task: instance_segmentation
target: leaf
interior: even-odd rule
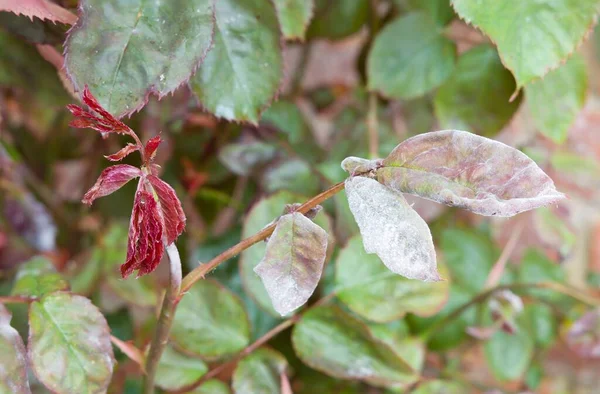
[[[390,188],[399,192],[412,194],[441,203],[466,209],[481,215],[509,217],[524,211],[555,203],[565,196],[556,190],[553,182],[530,158],[521,152],[502,143],[459,130],[445,130],[418,135],[406,140],[397,146],[383,162],[383,168],[377,170],[377,180]]]
[[[402,16],[386,25],[376,37],[367,60],[367,72],[369,89],[378,91],[387,97],[401,99],[415,98],[423,95],[440,85],[450,76],[454,68],[456,49],[454,43],[443,36],[441,30],[428,15],[422,12],[415,12]]]
[[[5,31],[18,36],[29,43],[53,45],[57,45],[63,42],[66,30],[66,26],[61,24],[56,24],[50,21],[45,21],[36,18],[32,20],[26,16],[5,12],[0,12],[0,23]]]
[[[180,200],[178,198],[174,190],[170,185],[153,175],[148,175],[147,178],[151,185],[158,199],[158,200],[162,214],[162,218],[164,225],[164,230],[167,245],[173,243],[184,230],[186,222],[186,217],[183,211]]]
[[[406,361],[415,371],[421,371],[424,364],[426,352],[426,346],[422,339],[409,336],[409,328],[403,320],[397,320],[387,324],[370,324],[369,329],[374,336],[376,338],[389,345],[392,350],[400,357]]]
[[[554,0],[543,2],[512,0],[499,2],[494,0],[453,0],[452,5],[461,18],[479,28],[496,44],[503,63],[514,74],[518,89],[537,78],[542,77],[561,63],[577,49],[593,26],[598,10],[598,2],[594,0]]]
[[[459,383],[454,381],[436,380],[431,380],[419,385],[411,394],[462,394],[468,392],[469,390],[468,388]]]
[[[263,188],[266,193],[271,194],[280,190],[284,190],[295,193],[301,193],[305,195],[312,195],[317,194],[320,190],[320,183],[307,161],[301,159],[294,158],[281,161],[268,168],[263,174],[261,178],[261,183]]]
[[[570,348],[574,350],[579,355],[586,358],[596,358],[600,357],[600,309],[596,309],[586,313],[576,321],[572,325],[567,334],[567,342]]]
[[[576,54],[563,65],[547,74],[542,80],[532,82],[525,87],[525,91],[528,107],[532,115],[535,124],[542,133],[557,143],[562,143],[566,140],[568,130],[575,121],[576,117],[583,108],[587,92],[588,82],[586,66],[582,56]]]
[[[228,120],[245,121],[256,124],[263,109],[267,107],[277,92],[283,75],[283,62],[279,42],[279,31],[277,19],[272,4],[267,0],[220,0],[215,3],[216,24],[214,36],[214,44],[202,65],[191,81],[192,88],[204,107],[217,116]]]
[[[566,274],[560,265],[550,260],[538,250],[532,249],[528,249],[525,253],[517,271],[517,281],[524,283],[557,282],[565,282]],[[563,295],[555,292],[550,289],[531,289],[526,292],[532,295],[552,302],[556,302],[565,299]]]
[[[453,74],[437,91],[434,102],[436,115],[442,127],[448,128],[469,130],[480,135],[489,136],[494,135],[502,129],[514,115],[520,105],[521,95],[509,103],[511,96],[515,89],[515,83],[512,75],[502,64],[496,50],[493,46],[485,44],[476,47],[461,55]]]
[[[406,385],[418,379],[406,362],[399,357],[386,345],[375,339],[366,326],[358,320],[335,306],[321,306],[312,308],[304,314],[299,322],[295,326],[292,333],[292,342],[296,353],[303,362],[312,368],[331,376],[342,379],[360,379],[374,385]]]
[[[421,316],[431,316],[440,310],[447,300],[449,292],[449,283],[445,281],[434,283],[429,283],[411,279],[407,279],[392,272],[386,268],[377,256],[366,254],[363,248],[361,239],[358,235],[351,238],[339,254],[336,261],[336,293],[338,298],[355,313],[369,320],[376,322],[388,322],[401,318],[407,313],[411,312]]]
[[[165,390],[178,390],[195,382],[203,376],[208,370],[208,366],[200,359],[190,357],[179,352],[170,346],[167,346],[164,351],[159,362],[156,377],[156,385]]]
[[[558,332],[557,321],[549,305],[538,303],[534,304],[527,304],[523,312],[524,316],[524,320],[526,320],[527,328],[531,336],[535,339],[536,345],[542,348],[546,348],[550,346],[554,343]]]
[[[306,140],[314,139],[310,131],[303,115],[301,111],[296,104],[291,101],[285,100],[278,100],[262,113],[261,125],[270,125],[274,127],[286,137],[287,141],[295,147],[306,142]],[[284,0],[276,0],[280,2]],[[310,0],[306,2],[310,4]]]
[[[341,39],[359,31],[367,21],[370,13],[369,8],[369,0],[356,0],[352,1],[338,0],[315,0],[315,5],[314,16],[307,32],[308,38],[316,38]]]
[[[71,31],[65,44],[66,52],[65,62],[68,74],[77,90],[88,84],[102,105],[110,112],[120,117],[135,112],[145,105],[151,93],[163,97],[185,83],[205,57],[211,44],[214,25],[212,0],[162,0],[146,2],[117,0],[107,3],[102,0],[83,0],[80,5],[80,18]]]
[[[24,263],[20,266],[15,278],[15,280],[11,294],[13,295],[37,298],[52,292],[62,290],[68,290],[69,286],[68,282],[64,279],[62,275],[58,273],[50,260],[42,256],[37,256]]]
[[[445,0],[408,0],[408,5],[410,9],[417,10],[422,10],[428,13],[437,24],[441,26],[447,25],[454,17],[455,15],[454,11],[451,6],[449,1]]]
[[[243,349],[249,343],[250,329],[247,315],[240,300],[228,290],[213,281],[205,280],[196,283],[182,299],[178,305],[171,333],[171,340],[177,349],[211,359],[219,358],[236,353]]]
[[[372,179],[364,177],[351,177],[346,180],[346,192],[350,208],[360,229],[363,240],[364,248],[367,253],[376,253],[390,271],[411,279],[417,279],[425,281],[439,281],[440,277],[437,271],[435,251],[430,231],[427,225],[409,205],[401,194],[393,191]]]
[[[111,379],[114,363],[114,357],[109,335],[109,329],[105,319],[95,306],[86,297],[60,292],[44,296],[41,300],[30,305],[29,316],[30,325],[29,338],[29,357],[31,365],[39,380],[52,391],[58,393],[73,393],[84,394],[105,392]]]
[[[67,106],[68,110],[75,116],[74,120],[70,122],[69,126],[76,128],[91,128],[100,132],[103,138],[107,138],[109,133],[113,133],[132,135],[132,130],[125,124],[114,117],[110,112],[105,109],[91,92],[86,84],[83,90],[82,97],[82,101],[89,107],[89,111],[76,105],[71,104]]]
[[[230,394],[231,392],[229,388],[226,384],[219,380],[215,379],[211,379],[202,384],[200,387],[189,393],[192,394]]]
[[[298,39],[303,40],[310,20],[312,16],[314,4],[314,0],[275,0],[273,1],[284,38],[289,40],[294,39]]]
[[[273,159],[277,153],[274,145],[264,142],[256,140],[257,141],[229,143],[220,149],[218,156],[222,164],[235,174],[243,176],[250,175],[253,171],[267,163]]]
[[[322,272],[327,250],[328,235],[324,230],[301,213],[292,213],[282,216],[277,222],[276,227],[267,244],[265,256],[254,270],[261,278],[277,312],[284,316],[305,304],[313,293],[317,286]]]
[[[137,145],[130,143],[127,144],[127,145],[114,154],[106,156],[104,157],[106,158],[110,161],[120,161],[127,156],[132,153],[136,151],[139,149]]]
[[[237,394],[281,394],[280,375],[285,373],[287,366],[287,361],[280,353],[270,349],[262,348],[257,350],[239,362],[233,374],[232,383],[233,390]]]
[[[49,20],[53,22],[59,22],[67,24],[73,24],[78,19],[75,15],[58,5],[47,0],[20,0],[16,1],[12,0],[0,0],[0,11],[6,11],[14,13],[18,15],[24,15],[33,20],[34,17],[44,20]]]
[[[95,199],[111,194],[122,187],[129,181],[142,175],[141,169],[125,164],[119,164],[104,169],[94,185],[87,191],[82,200],[86,204],[91,205]]]
[[[25,347],[22,339],[17,331],[9,324],[12,317],[11,313],[0,303],[0,392],[4,393],[19,394],[31,394],[27,377],[27,359]]]

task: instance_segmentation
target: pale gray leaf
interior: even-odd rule
[[[9,311],[0,303],[0,393],[23,394],[31,394],[27,377],[26,364],[27,366],[25,346],[22,339],[17,331],[10,325],[11,315]]]

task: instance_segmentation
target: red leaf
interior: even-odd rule
[[[178,198],[174,190],[170,185],[153,175],[148,175],[147,178],[157,194],[162,212],[165,228],[165,232],[167,244],[172,244],[183,231],[185,227],[186,218]]]
[[[159,135],[152,138],[146,143],[145,148],[145,155],[147,162],[149,162],[153,160],[157,149],[160,144],[161,144],[163,140],[161,139],[160,135]]]
[[[106,168],[101,174],[94,185],[88,191],[83,197],[82,202],[89,205],[97,198],[105,196],[110,194],[117,190],[131,180],[142,175],[141,170],[130,165],[121,164]]]
[[[77,119],[73,120],[70,124],[72,127],[81,128],[91,128],[102,133],[109,133],[114,132],[122,134],[128,134],[132,133],[131,129],[126,125],[114,117],[102,107],[89,90],[88,86],[86,85],[83,92],[83,102],[94,112],[98,114],[97,115],[76,105],[68,105],[67,108]]]
[[[121,274],[124,279],[135,270],[138,270],[138,277],[150,273],[155,270],[160,262],[164,252],[163,235],[163,225],[157,203],[151,193],[144,190],[138,190],[135,199],[130,224],[128,240],[127,256],[126,261],[121,267]]]
[[[74,14],[56,4],[46,0],[0,0],[0,11],[8,11],[18,15],[21,14],[26,16],[33,20],[33,16],[43,20],[49,20],[53,22],[59,22],[67,24],[74,24],[78,18]]]
[[[120,161],[125,157],[131,153],[132,153],[138,150],[138,146],[134,144],[128,143],[126,146],[114,154],[107,156],[105,156],[108,160],[113,161]]]

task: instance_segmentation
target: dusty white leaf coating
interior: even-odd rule
[[[22,339],[16,330],[10,325],[11,315],[9,311],[0,303],[0,393],[23,394],[31,394],[27,377],[26,366],[27,364],[25,347]]]
[[[352,175],[360,173],[365,173],[376,169],[382,164],[382,159],[370,160],[352,156],[344,159],[341,164],[342,169]]]
[[[423,220],[410,206],[401,194],[392,190],[372,179],[364,177],[353,177],[346,180],[345,185],[350,208],[358,224],[366,253],[376,253],[383,262],[391,271],[411,279],[417,279],[425,281],[437,281],[441,279],[436,267],[436,257],[433,242],[429,228]]]
[[[293,213],[282,216],[278,221],[277,225],[267,244],[266,253],[264,257],[254,270],[261,278],[272,301],[275,310],[283,316],[303,305],[313,293],[321,276],[327,249],[328,237],[324,230],[300,213]]]

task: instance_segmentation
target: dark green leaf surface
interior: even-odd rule
[[[318,38],[341,39],[359,31],[361,27],[365,24],[369,16],[369,0],[355,0],[351,1],[343,0],[315,0],[315,4],[314,17],[309,27],[307,34],[308,38]]]
[[[525,254],[517,271],[517,281],[525,283],[536,283],[552,281],[557,282],[564,282],[566,276],[564,271],[560,265],[550,260],[538,250],[532,249],[528,249]],[[555,302],[564,298],[564,296],[549,289],[532,289],[527,292],[534,296]]]
[[[281,394],[280,375],[284,373],[287,367],[287,361],[279,352],[266,348],[262,348],[255,351],[238,363],[238,365],[234,372],[232,380],[232,386],[235,394]]]
[[[389,345],[394,352],[411,366],[414,370],[418,372],[422,370],[425,361],[426,347],[422,339],[409,336],[408,331],[409,329],[404,320],[397,320],[393,322],[385,324],[369,324],[369,329],[374,336],[378,339]]]
[[[411,9],[418,10],[422,10],[428,13],[432,18],[437,23],[442,26],[446,25],[454,18],[455,14],[448,0],[406,0],[407,6]],[[396,0],[399,1],[404,1],[402,0]]]
[[[190,393],[191,394],[230,394],[231,392],[229,388],[226,384],[219,380],[215,379],[211,379],[202,384],[201,386]]]
[[[12,317],[11,313],[0,303],[0,392],[8,394],[31,394],[27,377],[27,355],[23,341],[18,332],[9,324]]]
[[[42,256],[38,256],[22,264],[19,268],[12,291],[12,295],[17,295],[29,297],[39,297],[52,292],[62,290],[67,290],[69,286],[68,282],[58,273],[50,260]]]
[[[238,175],[246,176],[267,163],[275,157],[276,153],[276,147],[268,143],[256,140],[231,143],[221,148],[219,152],[219,160],[232,172]]]
[[[167,346],[162,355],[158,367],[156,378],[156,385],[166,390],[177,390],[193,383],[202,377],[208,371],[208,366],[200,359],[191,357],[181,353],[176,350],[171,346]]]
[[[314,4],[314,0],[273,0],[283,35],[287,39],[304,39],[305,33],[309,22],[312,16]]]

